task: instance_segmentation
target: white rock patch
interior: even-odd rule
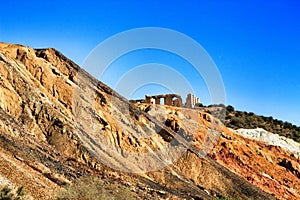
[[[251,139],[258,141],[264,142],[270,145],[277,146],[278,146],[292,153],[299,159],[300,157],[300,144],[291,139],[287,138],[286,137],[277,135],[267,131],[261,128],[257,128],[255,129],[242,129],[234,130],[235,133],[243,137]]]

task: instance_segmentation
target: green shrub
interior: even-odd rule
[[[234,117],[233,119],[232,117],[231,123],[232,125],[237,127],[240,128],[244,127],[245,125],[245,119],[240,117]]]
[[[230,112],[234,112],[234,107],[230,105],[229,104],[226,108],[227,111]]]
[[[266,130],[275,134],[278,134],[292,139],[298,142],[300,142],[300,127],[292,124],[288,122],[284,122],[280,120],[276,119],[272,117],[259,116],[250,111],[250,113],[246,112],[237,111],[231,106],[227,106],[226,113],[226,118],[225,125],[230,128],[236,129],[241,128],[251,129],[256,128],[262,128]]]

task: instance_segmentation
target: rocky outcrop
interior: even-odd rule
[[[294,156],[288,151],[278,146],[243,137],[235,133],[237,132],[226,131],[222,133],[220,140],[210,155],[214,159],[234,172],[238,174],[251,183],[270,193],[275,195],[278,199],[300,199],[300,178],[297,176],[299,167],[299,159]]]
[[[270,145],[277,146],[278,146],[289,151],[294,156],[298,158],[300,158],[300,144],[291,139],[271,133],[261,128],[258,128],[254,129],[241,129],[235,130],[237,131],[231,130],[242,136],[248,138],[253,139],[258,141],[263,142]]]

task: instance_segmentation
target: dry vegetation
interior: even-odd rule
[[[3,187],[0,191],[0,200],[21,200],[26,198],[25,196],[25,192],[23,186],[18,187],[16,190],[14,190],[7,186]]]
[[[135,199],[133,194],[129,189],[124,187],[124,186],[117,184],[118,185],[113,185],[110,183],[104,181],[97,177],[87,176],[83,177],[82,177],[72,184],[67,186],[59,191],[57,195],[57,200],[78,200],[76,199],[85,200],[96,200],[94,199],[101,200],[131,200]]]

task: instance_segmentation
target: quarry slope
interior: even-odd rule
[[[15,187],[23,185],[28,192],[29,197],[35,199],[54,199],[56,191],[66,184],[70,184],[80,177],[86,175],[98,176],[112,186],[121,185],[128,187],[135,195],[136,199],[210,199],[223,196],[239,197],[245,199],[295,199],[299,198],[299,160],[281,148],[241,137],[223,126],[219,121],[208,114],[201,111],[157,105],[134,105],[105,85],[94,78],[60,53],[54,49],[34,49],[20,45],[0,43],[0,163],[0,184]]]

